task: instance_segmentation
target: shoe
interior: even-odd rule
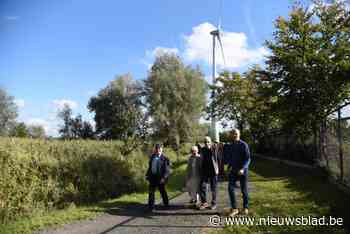
[[[229,212],[228,216],[233,217],[239,214],[239,210],[237,209],[231,209],[230,214]]]
[[[189,202],[189,204],[196,204],[197,201],[195,199],[191,199]]]
[[[209,207],[208,203],[203,203],[199,206],[199,210],[203,210]]]
[[[211,205],[210,209],[212,210],[216,210],[217,208],[217,206],[215,205]]]
[[[244,208],[242,211],[243,216],[244,215],[248,215],[249,213],[249,212],[248,208]]]

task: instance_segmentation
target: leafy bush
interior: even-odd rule
[[[147,167],[147,157],[141,150],[137,150],[127,156],[122,156],[118,150],[118,142],[106,141],[57,141],[5,138],[0,138],[0,223],[4,223],[35,212],[42,212],[55,208],[63,208],[71,204],[89,203],[108,198],[115,197],[123,193],[136,191],[145,188],[144,174]]]

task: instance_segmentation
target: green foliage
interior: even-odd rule
[[[20,137],[22,138],[27,137],[29,136],[29,132],[27,126],[26,127],[25,123],[21,122],[20,123],[16,123],[14,127],[12,128],[10,132],[10,136],[16,137]]]
[[[273,113],[271,107],[277,97],[272,96],[270,90],[270,84],[266,82],[259,72],[261,70],[257,65],[242,75],[238,73],[223,72],[218,79],[218,80],[222,85],[215,87],[216,94],[209,108],[214,111],[214,115],[220,118],[236,122],[237,126],[242,132],[242,136],[246,136],[245,140],[250,141],[261,138],[268,130],[279,126],[279,121]],[[230,140],[229,133],[226,137],[225,141]]]
[[[67,223],[71,223],[76,220],[91,219],[95,218],[100,215],[106,213],[117,213],[121,210],[126,209],[131,209],[135,208],[135,204],[146,204],[148,197],[148,186],[144,186],[139,192],[128,193],[116,198],[101,201],[97,203],[85,205],[75,206],[74,204],[70,204],[66,209],[57,210],[53,210],[49,212],[36,212],[31,214],[30,217],[22,218],[17,221],[4,224],[0,224],[0,234],[24,233],[22,234],[37,232],[41,229],[50,229]],[[187,165],[186,161],[174,166],[173,167],[172,173],[167,184],[167,190],[169,198],[175,197],[182,193],[183,183],[186,173]],[[156,200],[160,199],[160,194],[156,192]]]
[[[74,118],[71,118],[70,120],[70,124],[72,133],[72,137],[76,139],[78,138],[87,139],[91,139],[94,137],[94,133],[92,125],[89,122],[85,121],[82,120],[82,116],[80,114]]]
[[[75,141],[55,141],[12,138],[1,138],[0,143],[0,209],[0,222],[5,223],[16,218],[28,215],[34,212],[40,212],[56,208],[63,208],[72,203],[77,204],[94,202],[100,200],[117,196],[126,192],[136,191],[144,187],[145,183],[144,175],[147,165],[147,157],[139,149],[132,152],[127,158],[123,157],[117,149],[119,142]]]
[[[260,218],[274,217],[279,218],[291,217],[295,218],[303,216],[306,217],[310,216],[315,218],[325,216],[328,220],[329,216],[343,219],[343,225],[336,226],[305,225],[227,225],[221,233],[252,233],[256,234],[267,233],[279,234],[290,233],[306,234],[315,233],[322,233],[326,234],[331,233],[348,233],[349,223],[349,215],[348,208],[343,204],[348,204],[350,200],[348,195],[338,189],[336,185],[326,182],[326,178],[315,170],[308,170],[296,167],[289,166],[278,162],[263,160],[256,158],[252,164],[249,176],[249,182],[252,188],[250,204],[251,207],[249,217],[254,217],[255,221]]]
[[[17,118],[17,107],[15,103],[14,104],[14,99],[13,97],[8,95],[6,91],[4,89],[0,88],[0,136],[8,135],[10,130],[11,130],[15,123],[15,119]]]
[[[19,123],[15,123],[14,127],[11,129],[9,135],[12,137],[17,137],[22,138],[26,137],[37,138],[45,138],[46,134],[45,135],[45,130],[42,126],[38,125],[28,125],[28,127],[25,123],[21,122]]]
[[[134,80],[130,74],[119,76],[108,84],[108,86],[99,91],[98,95],[96,97],[92,97],[89,102],[88,107],[90,111],[95,113],[96,131],[102,139],[110,139],[127,140],[128,138],[137,136],[142,137],[145,132],[145,126],[147,123],[147,119],[143,113],[141,107],[141,98],[139,84]]]
[[[183,64],[179,57],[173,54],[165,54],[158,55],[153,65],[145,82],[145,95],[149,110],[150,115],[153,121],[152,126],[154,131],[154,135],[171,145],[177,147],[182,142],[189,141],[194,135],[193,129],[197,129],[199,120],[206,104],[206,100],[207,86],[202,73],[198,68],[194,69]]]
[[[72,117],[72,110],[68,104],[64,104],[63,109],[58,112],[57,117],[63,121],[63,125],[60,127],[59,132],[60,133],[62,138],[65,139],[71,139],[72,137],[71,121]]]
[[[219,117],[234,120],[244,135],[252,137],[252,142],[256,142],[266,137],[271,129],[281,128],[286,132],[294,135],[299,141],[304,142],[315,132],[323,121],[340,106],[350,102],[350,21],[350,14],[342,1],[334,1],[329,4],[325,4],[321,1],[315,1],[314,8],[305,10],[301,4],[294,5],[287,19],[280,17],[276,20],[274,39],[265,43],[271,52],[267,60],[265,69],[254,67],[243,74],[224,72],[218,77],[223,86],[213,87],[218,92],[209,108]]]
[[[62,139],[90,139],[94,138],[94,134],[95,134],[92,126],[89,122],[85,121],[82,120],[82,116],[80,114],[75,117],[72,117],[72,109],[68,106],[70,105],[64,105],[64,107],[58,114],[58,118],[60,118],[63,122],[63,124],[59,130],[60,135],[61,134]],[[42,134],[41,130],[36,128],[35,128],[33,129],[32,130],[33,134],[39,135]]]
[[[42,126],[38,125],[30,125],[26,128],[28,128],[28,132],[29,136],[31,136],[33,138],[45,138],[46,135],[45,130]]]
[[[273,108],[278,109],[279,116],[283,121],[283,126],[289,129],[293,128],[301,135],[307,135],[318,127],[322,121],[340,105],[350,101],[350,84],[349,80],[350,68],[350,15],[342,1],[334,1],[330,4],[325,5],[322,1],[316,1],[315,6],[312,10],[305,9],[300,5],[295,5],[287,20],[282,17],[278,18],[275,25],[274,40],[267,41],[266,45],[272,52],[268,59],[266,73],[275,95],[279,97]]]

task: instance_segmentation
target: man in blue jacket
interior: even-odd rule
[[[157,187],[160,192],[163,202],[164,206],[168,207],[169,203],[168,196],[165,187],[165,185],[170,174],[170,162],[168,158],[163,154],[162,147],[160,144],[156,144],[155,147],[154,152],[151,156],[149,162],[149,166],[146,174],[146,178],[149,182],[149,197],[148,204],[149,210],[153,210],[155,201],[155,191]]]
[[[243,213],[248,215],[248,206],[249,202],[248,189],[248,169],[250,162],[250,152],[248,144],[240,139],[240,132],[237,128],[232,131],[233,142],[225,146],[224,151],[224,163],[228,164],[229,170],[229,179],[228,190],[231,203],[231,208],[228,215],[233,216],[239,214],[237,207],[235,196],[235,184],[237,180],[239,180],[242,194],[243,196]]]

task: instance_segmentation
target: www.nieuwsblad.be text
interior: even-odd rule
[[[214,215],[209,217],[209,225],[214,226],[232,226],[237,225],[237,226],[241,225],[252,226],[288,226],[343,226],[343,218],[339,217],[326,216],[318,217],[307,216],[293,217],[277,217],[271,216],[255,218],[255,217],[244,216],[228,217],[222,217],[218,215]]]

